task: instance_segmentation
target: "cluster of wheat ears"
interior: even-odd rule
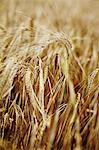
[[[55,0],[57,1],[51,0],[0,0],[0,150],[99,150],[99,1],[97,0],[73,0]]]

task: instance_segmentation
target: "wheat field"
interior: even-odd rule
[[[0,150],[99,150],[99,1],[97,0],[0,0]]]

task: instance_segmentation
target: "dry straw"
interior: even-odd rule
[[[99,70],[99,35],[98,30],[99,22],[98,18],[99,12],[97,5],[99,6],[98,2],[90,0],[87,2],[77,1],[69,0],[71,1],[57,0],[57,4],[53,1],[29,0],[28,4],[25,0],[20,1],[18,0],[8,2],[10,6],[6,6],[6,1],[4,2],[1,0],[0,4],[4,9],[0,10],[1,19],[0,30],[0,150],[45,150],[91,150],[99,150]]]

